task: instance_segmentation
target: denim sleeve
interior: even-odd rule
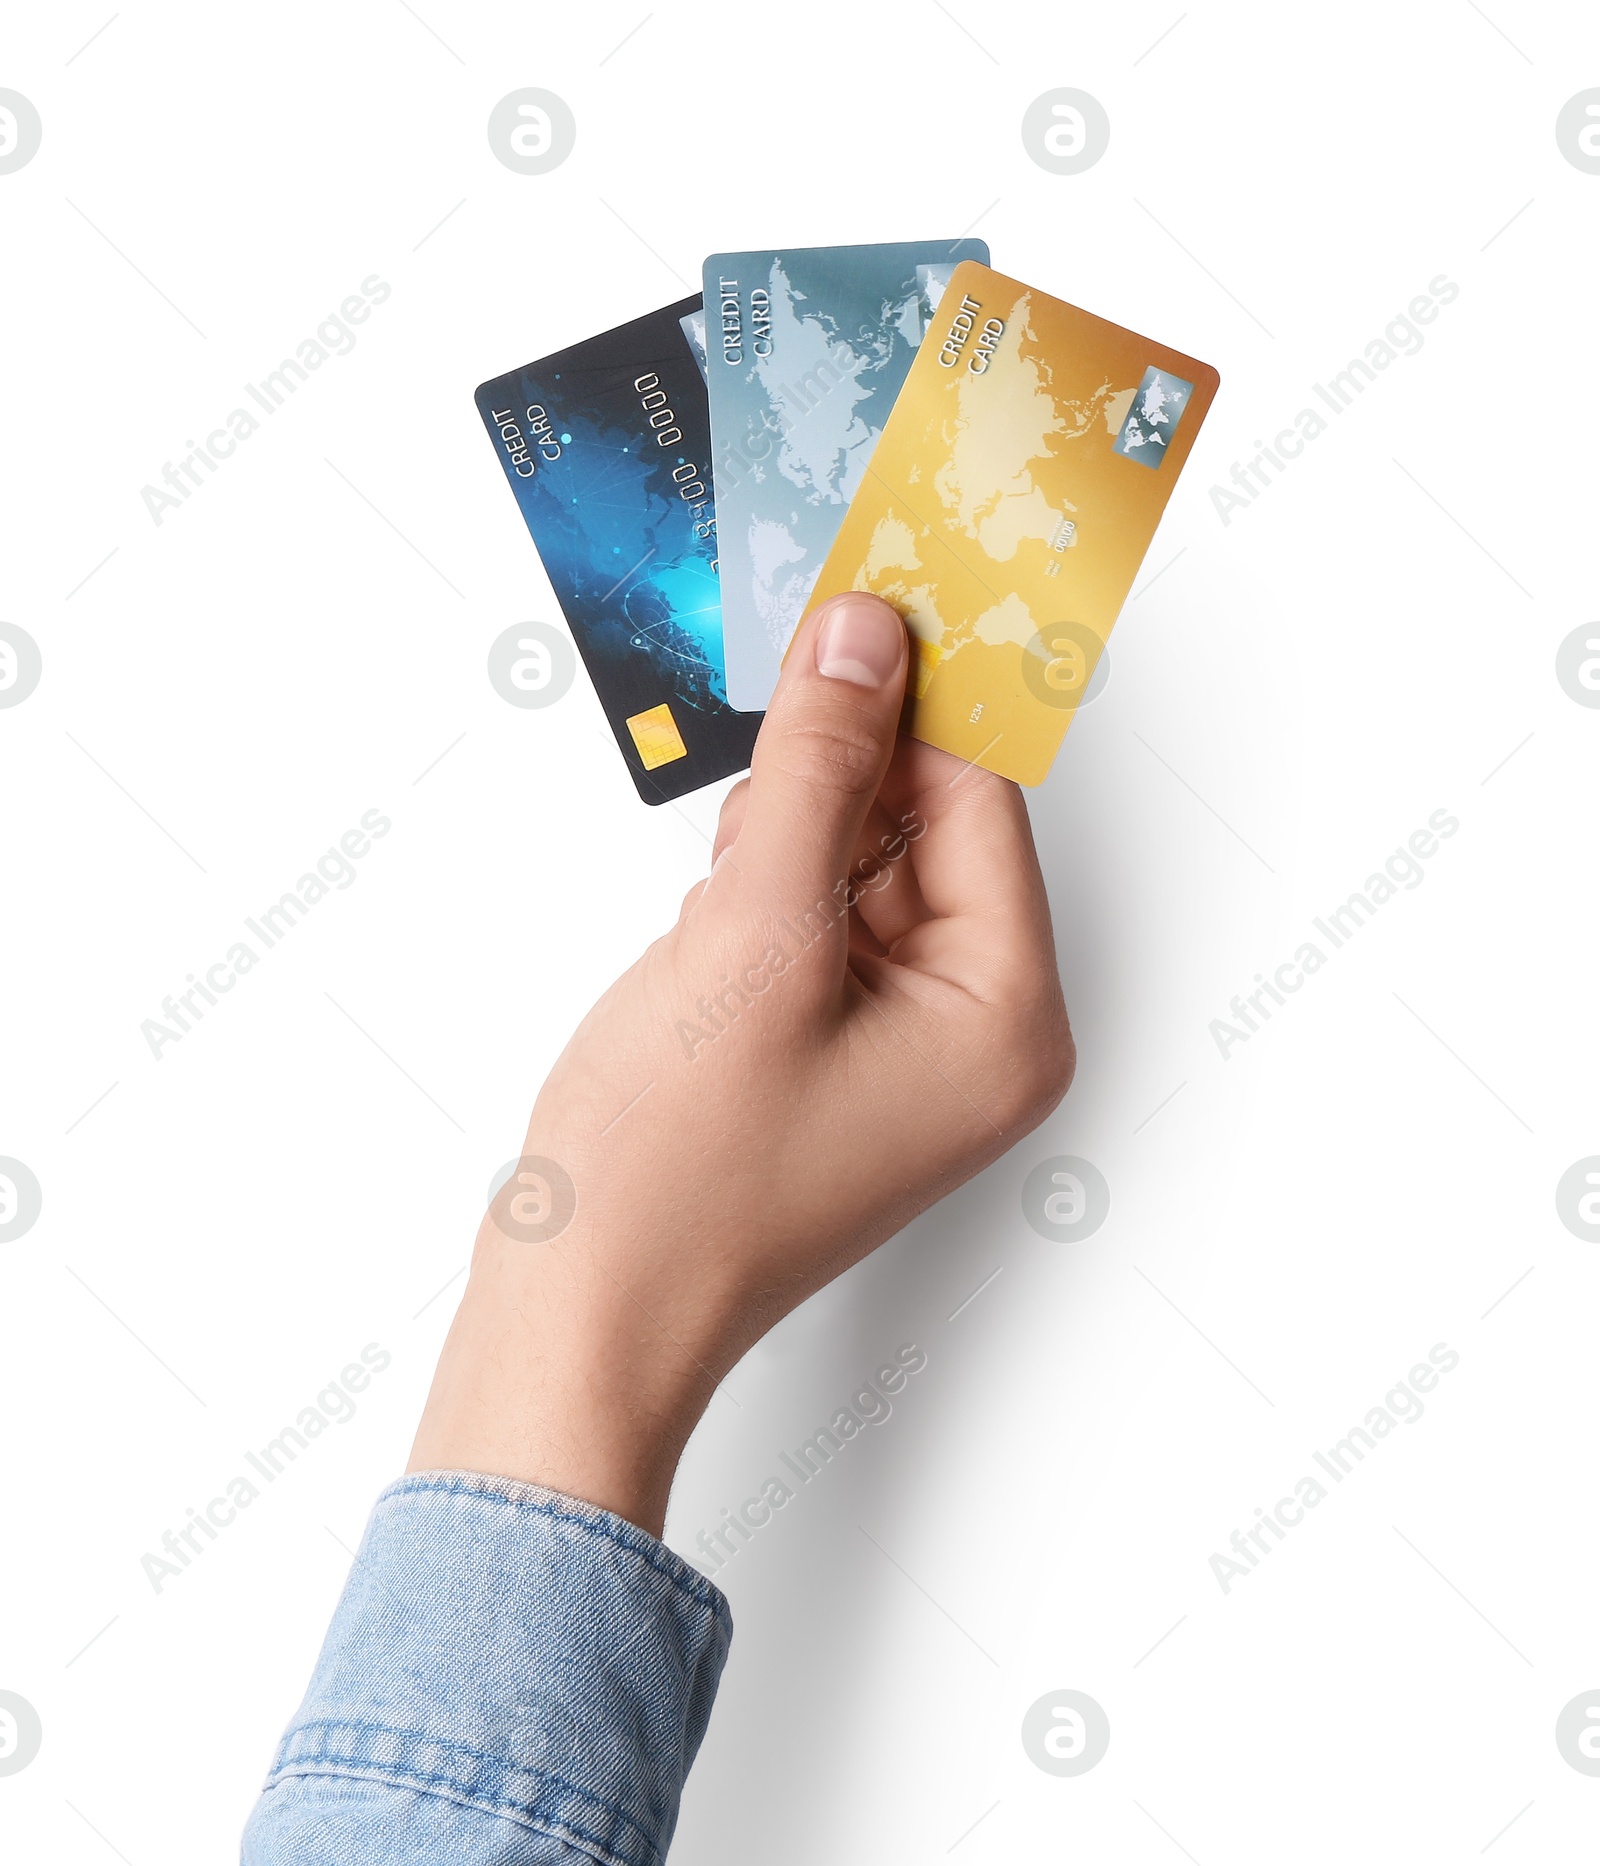
[[[243,1866],[393,1866],[450,1861],[466,1866],[659,1866],[672,1836],[682,1784],[704,1734],[732,1631],[723,1594],[653,1537],[607,1511],[534,1486],[462,1472],[411,1474],[380,1496],[314,1673],[244,1833]]]

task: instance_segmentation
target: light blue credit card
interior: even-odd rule
[[[990,260],[985,241],[962,239],[714,254],[704,262],[704,354],[709,389],[728,703],[742,711],[764,710],[776,684],[782,657],[951,273],[963,259]]]

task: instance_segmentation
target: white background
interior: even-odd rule
[[[485,677],[487,645],[516,621],[560,618],[471,403],[478,381],[686,293],[708,250],[983,233],[1002,269],[1216,364],[1224,386],[1112,643],[1112,678],[1030,804],[1050,884],[1080,1073],[1047,1127],[784,1326],[735,1373],[684,1463],[667,1534],[685,1552],[904,1342],[929,1357],[895,1405],[722,1571],[738,1634],[673,1855],[688,1866],[1069,1860],[1571,1860],[1591,1856],[1600,1790],[1556,1749],[1557,1712],[1600,1681],[1593,1440],[1596,1250],[1557,1218],[1559,1175],[1597,1151],[1594,792],[1600,719],[1557,684],[1556,647],[1594,614],[1594,305],[1600,182],[1561,157],[1556,111],[1600,76],[1600,20],[1579,7],[1429,4],[755,8],[398,4],[85,7],[13,9],[0,77],[39,108],[44,146],[1,184],[4,616],[41,644],[42,684],[0,720],[6,891],[0,1148],[39,1175],[44,1215],[0,1253],[5,1452],[1,1683],[39,1708],[44,1749],[0,1788],[0,1846],[16,1861],[181,1866],[225,1859],[310,1666],[374,1492],[400,1468],[492,1172],[517,1150],[533,1091],[582,1010],[662,927],[705,865],[717,794],[650,811],[637,802],[585,679],[549,711],[513,710]],[[337,891],[157,1063],[139,1027],[371,808],[394,825]],[[158,1595],[139,1565],[370,1341],[394,1356],[360,1404]],[[1461,826],[1399,897],[1225,1062],[1207,1027],[1440,808]],[[154,525],[139,494],[374,272],[390,300],[184,507]],[[1427,1405],[1226,1595],[1208,1563],[1441,1341],[1461,1357]],[[1290,470],[1225,527],[1207,495],[1440,273],[1460,296]],[[523,84],[554,89],[577,115],[577,151],[549,176],[513,175],[487,146],[490,107]],[[1110,1220],[1085,1243],[1047,1244],[1021,1215],[1026,1173],[1059,1153],[1092,1159],[1112,1187]],[[1054,85],[1087,89],[1110,113],[1110,153],[1082,176],[1049,175],[1023,149],[1022,111]],[[1088,1692],[1111,1719],[1109,1755],[1074,1780],[1035,1769],[1019,1740],[1026,1708],[1060,1687]]]

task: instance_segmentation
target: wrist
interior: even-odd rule
[[[535,1483],[601,1506],[659,1536],[678,1459],[720,1376],[704,1321],[663,1314],[666,1303],[633,1292],[579,1236],[534,1246],[508,1243],[490,1221],[480,1236],[468,1285],[444,1348],[407,1469],[459,1469]]]

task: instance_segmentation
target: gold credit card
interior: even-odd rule
[[[1042,782],[1087,686],[1219,383],[1215,369],[971,261],[958,264],[818,577],[810,607],[849,588],[876,592],[901,611],[916,636],[906,728],[915,736],[1025,785]]]

